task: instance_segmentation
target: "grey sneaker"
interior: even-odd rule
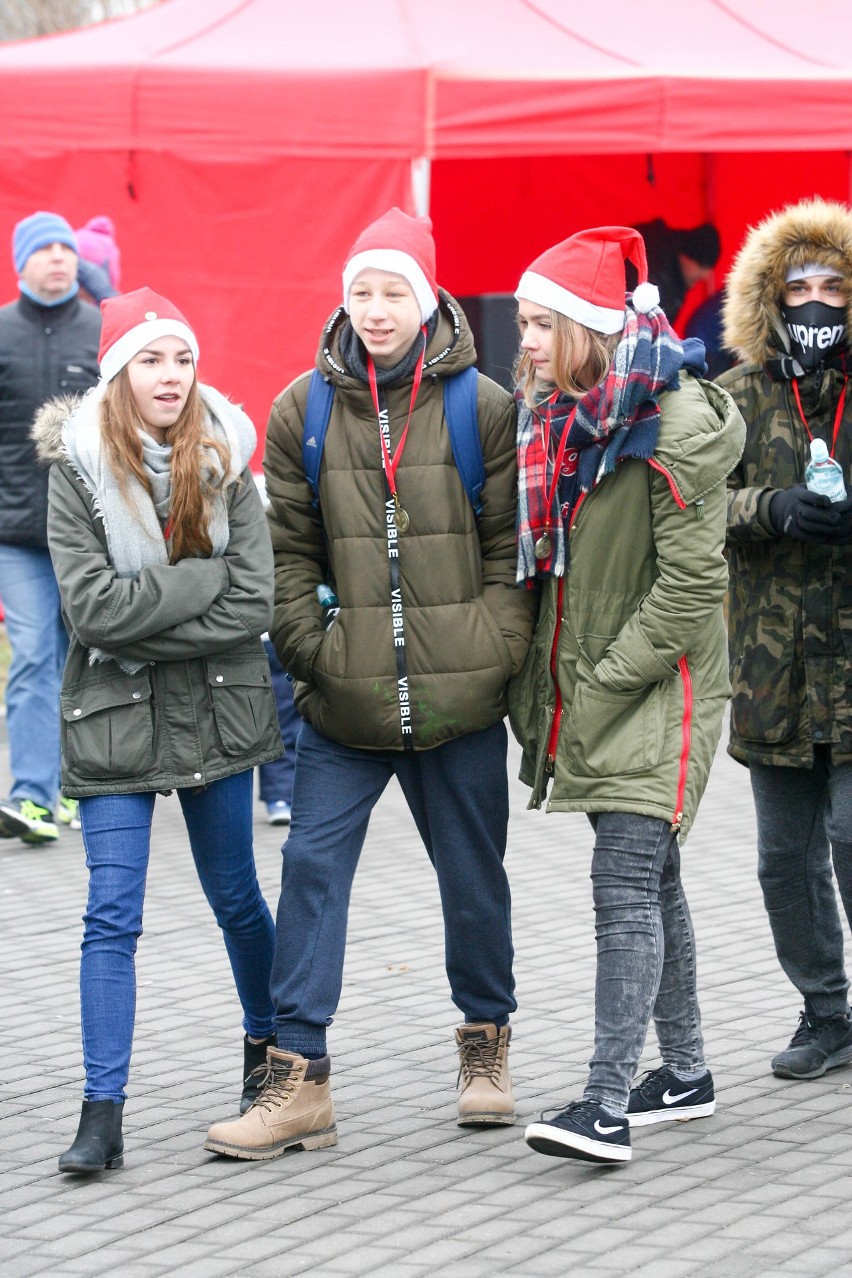
[[[810,1079],[822,1076],[827,1070],[845,1065],[852,1062],[852,1012],[825,1018],[811,1017],[806,1010],[800,1014],[799,1024],[787,1048],[772,1059],[771,1067],[776,1077],[796,1079]]]

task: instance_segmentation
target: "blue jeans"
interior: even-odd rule
[[[278,910],[276,945],[271,984],[279,1045],[304,1055],[319,1056],[326,1052],[326,1033],[340,998],[350,891],[372,810],[393,775],[397,777],[437,875],[444,919],[446,969],[452,997],[468,1022],[487,1021],[503,1026],[515,1009],[509,887],[503,864],[508,823],[507,738],[503,722],[425,751],[374,751],[341,746],[303,723],[298,736],[292,822],[283,850],[282,887]]]
[[[603,813],[590,817],[596,833],[591,872],[596,920],[597,956],[595,1007],[595,1048],[585,1095],[617,1113],[624,1113],[652,1015],[664,1065],[689,1072],[704,1066],[704,1048],[697,997],[695,943],[690,914],[680,878],[680,857],[677,839],[666,821],[634,813]]]
[[[80,812],[90,878],[80,971],[82,1036],[86,1079],[84,1094],[89,1101],[125,1100],[135,1016],[135,953],[141,926],[155,793],[91,796],[80,800]],[[252,848],[252,770],[217,781],[201,791],[181,789],[178,793],[200,882],[221,929],[244,1014],[243,1027],[250,1036],[263,1039],[273,1032],[273,1012],[268,985],[274,945],[274,923],[258,886]]]
[[[749,769],[758,827],[758,875],[780,965],[788,978],[803,996],[807,1011],[817,1017],[829,1017],[847,1010],[849,982],[844,967],[844,941],[832,875],[832,860],[845,911],[852,924],[852,764],[832,766],[829,747],[816,747],[813,769],[751,765]]]
[[[60,596],[48,550],[35,547],[0,544],[0,596],[6,616],[6,627],[12,653],[6,693],[7,721],[12,786],[9,798],[17,802],[28,799],[53,812],[59,791],[60,771],[59,698],[62,674],[69,642],[61,616]]]
[[[259,765],[259,797],[262,802],[269,803],[281,801],[291,803],[292,799],[295,768],[295,747],[300,717],[295,709],[292,683],[281,666],[273,644],[267,637],[263,642],[269,663],[272,687],[275,699],[280,731],[286,754],[279,759]]]

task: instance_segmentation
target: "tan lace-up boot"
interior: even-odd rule
[[[266,1070],[258,1097],[249,1110],[238,1119],[215,1124],[210,1128],[204,1146],[208,1151],[246,1160],[274,1159],[290,1147],[300,1146],[305,1150],[324,1148],[338,1143],[330,1086],[330,1056],[313,1061],[291,1052],[268,1048]]]
[[[458,1103],[458,1125],[485,1125],[514,1124],[515,1112],[511,1078],[508,1068],[508,1052],[512,1029],[508,1025],[500,1029],[490,1023],[464,1024],[455,1031],[460,1063],[458,1080],[460,1088]]]

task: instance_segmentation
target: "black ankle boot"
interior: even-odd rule
[[[73,1145],[59,1157],[59,1168],[61,1172],[90,1173],[123,1166],[123,1144],[121,1127],[122,1123],[123,1102],[101,1101],[92,1102],[83,1101],[79,1126]]]
[[[244,1038],[244,1056],[243,1077],[244,1083],[241,1096],[239,1112],[244,1115],[258,1097],[263,1076],[261,1071],[265,1068],[267,1060],[267,1048],[277,1046],[277,1036],[274,1034],[258,1043],[251,1043],[247,1035]]]

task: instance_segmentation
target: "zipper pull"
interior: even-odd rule
[[[703,497],[696,499],[695,503],[696,519],[699,520],[703,520],[705,512],[705,503]]]

